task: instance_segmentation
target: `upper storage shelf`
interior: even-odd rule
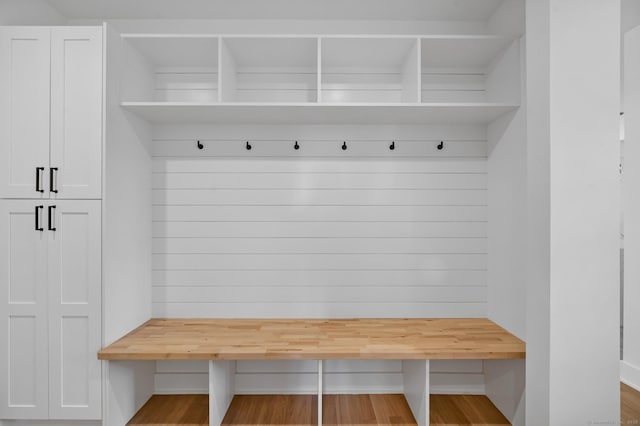
[[[403,102],[412,103],[419,102],[419,69],[417,39],[387,38],[323,38],[321,42],[321,102],[339,103],[360,102],[373,103],[380,102],[389,103],[398,103]]]
[[[142,100],[160,102],[218,102],[219,69],[218,50],[219,38],[212,36],[168,36],[158,35],[142,36],[132,35],[125,37],[128,56],[132,59],[127,64],[140,63],[142,67],[133,67],[130,73],[125,72],[123,82],[128,84],[123,85],[123,101],[138,101]],[[137,76],[134,72],[142,72],[143,76]]]
[[[340,123],[344,122],[385,123],[421,123],[440,122],[487,123],[520,105],[520,41],[514,38],[485,35],[399,36],[249,35],[245,36],[126,34],[122,36],[127,67],[122,73],[121,96],[122,106],[152,122],[204,122],[251,123],[256,122],[291,123]]]
[[[281,38],[226,38],[221,41],[222,101],[227,102],[313,102],[317,101],[318,73],[317,39],[309,38]]]
[[[520,59],[518,43],[511,38],[495,36],[441,36],[421,38],[421,59],[422,89],[421,98],[423,102],[509,102],[520,103]]]

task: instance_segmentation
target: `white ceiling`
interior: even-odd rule
[[[376,20],[486,20],[496,9],[503,0],[46,0],[49,4],[68,19],[328,19],[355,20],[359,19]]]

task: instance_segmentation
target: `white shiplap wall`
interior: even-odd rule
[[[486,137],[483,127],[373,126],[322,126],[204,127],[189,126],[155,128],[153,178],[153,316],[180,317],[486,317],[487,212]],[[239,362],[237,368],[237,392],[301,392],[313,390],[312,364],[302,362]],[[333,362],[327,365],[327,390],[337,392],[378,391],[401,391],[402,379],[399,362]],[[206,364],[157,363],[156,392],[206,391]],[[434,364],[433,383],[438,389],[449,391],[482,391],[481,362],[443,362]],[[435,146],[443,139],[446,147],[440,151]],[[203,150],[196,149],[197,138],[205,145]],[[293,140],[299,140],[300,150],[293,150]],[[390,140],[396,140],[396,150],[389,150]],[[245,140],[250,140],[251,151],[245,149]],[[339,148],[346,139],[348,150]]]

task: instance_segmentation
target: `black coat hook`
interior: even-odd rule
[[[252,148],[251,144],[250,144],[248,140],[246,143],[246,150],[251,150]]]
[[[296,150],[297,150],[300,148],[300,144],[299,146],[298,141],[295,141],[294,148]]]
[[[444,145],[443,141],[439,141],[441,142],[437,145],[437,149],[439,150],[442,150],[444,146]]]
[[[200,141],[199,139],[197,142],[197,145],[198,149],[202,150],[204,147],[204,146]]]
[[[389,147],[390,150],[394,150],[395,148],[395,141],[392,141],[391,145]]]
[[[347,150],[347,146],[346,141],[343,141],[342,148],[341,146],[342,150]]]

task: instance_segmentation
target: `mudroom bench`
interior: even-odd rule
[[[439,359],[525,359],[525,343],[490,320],[482,318],[460,319],[433,319],[152,319],[99,352],[98,359],[110,361],[133,360],[209,360],[208,424],[284,424],[340,424],[346,407],[355,410],[357,405],[372,407],[372,417],[394,418],[394,423],[429,425],[429,361]],[[234,397],[234,383],[235,363],[239,360],[317,360],[317,395],[241,395]],[[323,361],[333,359],[375,359],[402,360],[404,383],[404,397],[400,395],[323,395]],[[171,417],[181,410],[193,414],[203,408],[202,397],[182,395],[154,401],[155,395],[128,424],[147,424],[153,416]],[[263,418],[250,419],[242,418],[247,411]],[[184,408],[171,410],[171,403],[185,404]],[[287,413],[278,415],[293,418],[273,419],[273,413]],[[253,409],[242,408],[251,405]]]

